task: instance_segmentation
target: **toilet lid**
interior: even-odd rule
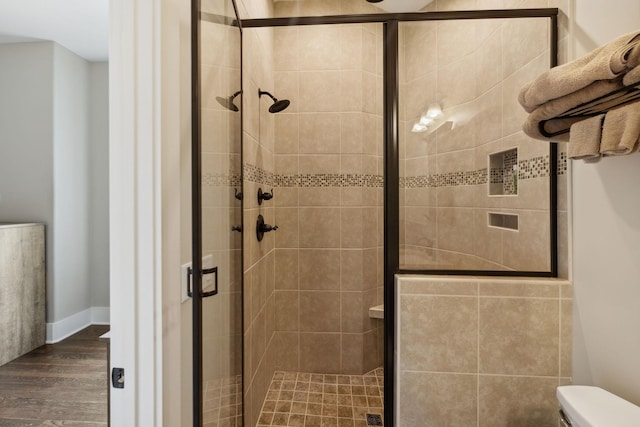
[[[569,419],[574,427],[640,427],[640,407],[633,404],[607,391],[597,387],[588,386],[571,385],[557,387],[557,396],[564,413]]]

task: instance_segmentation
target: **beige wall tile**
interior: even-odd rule
[[[343,249],[340,256],[341,278],[341,290],[346,291],[358,291],[363,289],[363,251],[360,249],[349,249],[345,250]]]
[[[339,26],[325,25],[314,25],[312,26],[302,26],[298,27],[298,35],[299,39],[297,56],[298,58],[299,69],[305,71],[332,70],[340,69],[341,57],[336,54],[336,47],[341,45],[341,34]]]
[[[463,185],[459,186],[441,187],[436,189],[437,199],[439,207],[475,207],[476,196],[477,192],[484,190],[484,186],[472,185]]]
[[[399,400],[399,411],[403,426],[410,427],[419,427],[427,425],[442,426],[477,426],[477,377],[473,375],[445,374],[418,372],[401,372],[399,379],[402,385]]]
[[[342,248],[363,248],[363,233],[365,230],[363,224],[363,208],[349,208],[340,208],[341,222],[340,244]]]
[[[379,342],[377,333],[374,329],[363,333],[363,372],[369,372],[381,366],[381,360],[379,357],[379,352],[382,350],[378,348]]]
[[[319,373],[317,372],[332,373],[339,373],[340,369],[341,355],[340,356],[341,333],[300,333],[300,370],[304,372]]]
[[[329,208],[300,208],[300,248],[336,248],[340,247],[340,210]]]
[[[338,309],[340,305],[340,292],[330,291],[300,291],[300,330],[304,332],[340,332],[340,310]]]
[[[299,245],[299,236],[298,229],[299,217],[298,208],[275,208],[275,223],[279,228],[275,233],[276,245],[279,248],[297,248]],[[255,235],[251,232],[254,230],[253,225],[256,220],[254,216],[250,221],[245,222],[247,229],[247,234],[251,236],[255,241]],[[264,220],[268,223],[268,218]]]
[[[340,250],[332,249],[302,249],[299,251],[300,257],[300,289],[307,290],[340,290]]]
[[[271,90],[266,87],[261,87],[260,89],[269,91],[278,99],[287,99],[291,101],[291,103],[286,110],[286,114],[292,114],[303,110],[300,110],[300,98],[299,83],[300,75],[298,72],[283,71],[275,73],[274,84],[275,88]]]
[[[505,232],[503,237],[504,251],[503,255],[504,263],[507,267],[525,271],[549,271],[550,267],[549,244],[550,233],[549,228],[549,213],[544,211],[527,211],[521,210],[507,213],[518,213],[518,224],[519,228],[518,232]]]
[[[441,21],[436,23],[437,29],[437,61],[438,67],[444,67],[458,60],[463,57],[471,56],[476,49],[475,29],[476,23],[473,21],[466,21],[454,20],[452,21]]]
[[[343,112],[363,112],[363,73],[359,70],[347,70],[340,73],[340,86],[332,88],[335,97],[334,102],[334,111],[338,109]]]
[[[308,174],[338,174],[340,171],[340,156],[338,155],[318,154],[320,155],[307,155],[299,157],[299,166],[301,173]]]
[[[402,295],[400,299],[400,309],[401,313],[400,328],[401,341],[399,350],[402,356],[400,360],[400,369],[407,370],[418,370],[448,372],[477,372],[477,345],[478,339],[477,332],[478,310],[476,298],[458,297]]]
[[[299,131],[299,117],[295,114],[281,113],[275,116],[275,154],[296,154],[300,151],[298,147],[300,138]]]
[[[560,332],[560,377],[571,377],[573,372],[572,365],[572,347],[573,325],[573,300],[560,300],[560,323],[561,327]]]
[[[505,41],[504,50],[504,67],[503,71],[505,77],[510,75],[541,54],[548,51],[549,45],[548,35],[549,19],[532,18],[528,19],[513,20],[505,22],[503,26],[503,37]]]
[[[341,153],[345,154],[348,153],[362,153],[363,135],[368,129],[363,128],[363,123],[364,115],[359,112],[353,112],[347,113],[345,112],[340,114],[341,138]]]
[[[377,262],[378,258],[377,249],[373,248],[374,249],[367,249],[363,250],[363,289],[369,289],[375,286],[378,280],[378,273]]]
[[[275,295],[276,311],[275,309],[276,327],[276,331],[295,331],[299,330],[299,295],[298,291],[286,291],[276,290]]]
[[[340,153],[341,130],[340,125],[340,115],[336,113],[314,113],[312,114],[300,114],[300,124],[299,149],[301,154],[335,154]]]
[[[435,71],[435,67],[437,63],[436,32],[436,23],[430,22],[404,22],[400,24],[400,33],[404,36],[405,44],[400,46],[400,51],[402,55],[400,61],[401,65],[400,69],[405,71],[404,82],[410,82],[430,72]]]
[[[376,57],[378,52],[376,50],[377,46],[376,41],[376,35],[371,30],[371,26],[366,26],[366,24],[363,28],[362,43],[363,57],[362,70],[370,73],[375,74],[377,70],[377,64]]]
[[[437,216],[437,248],[469,254],[473,253],[474,243],[474,231],[473,226],[474,210],[467,208],[436,208]]]
[[[363,314],[365,311],[365,297],[363,292],[343,292],[341,294],[341,331],[348,333],[362,333],[364,330],[364,318]]]
[[[555,395],[555,389],[558,385],[558,380],[554,378],[514,377],[502,376],[498,377],[490,376],[479,376],[479,426],[493,427],[524,426],[556,427],[558,423],[557,410],[558,406]]]
[[[405,206],[435,207],[436,203],[436,198],[437,190],[432,188],[407,188],[405,191],[405,200],[403,204]]]
[[[340,25],[340,68],[344,70],[361,70],[363,61],[362,34],[362,25],[358,24],[353,24],[351,25]]]
[[[274,191],[278,193],[274,203],[276,207],[297,207],[299,204],[299,189],[295,187],[277,187]]]
[[[296,332],[276,332],[274,338],[276,352],[275,363],[276,361],[275,369],[289,371],[297,371],[300,369],[299,362],[299,334]]]
[[[536,298],[551,298],[555,299],[559,298],[559,290],[562,282],[553,281],[543,282],[525,281],[514,279],[496,279],[494,280],[481,280],[479,283],[479,291],[481,296],[498,296],[513,297]]]
[[[535,78],[543,72],[549,69],[549,54],[543,53],[524,66],[505,78],[503,82],[503,131],[505,136],[521,131],[522,125],[526,119],[527,114],[517,101],[517,96],[521,87]]]
[[[478,284],[473,280],[468,280],[445,277],[436,277],[424,279],[405,276],[400,279],[402,284],[399,288],[400,295],[409,294],[432,295],[450,295],[448,296],[464,295],[473,296],[478,295]]]
[[[423,113],[427,110],[429,105],[442,99],[443,98],[437,96],[436,89],[438,86],[437,76],[440,74],[434,71],[418,78],[405,85],[401,92],[401,96],[399,102],[404,108],[404,114],[402,117],[413,123]],[[455,105],[452,101],[443,106],[443,108]]]
[[[554,376],[558,375],[559,363],[558,357],[559,351],[559,311],[557,299],[530,299],[480,298],[479,350],[480,372],[488,374],[502,374]]]
[[[473,253],[482,258],[501,264],[503,260],[503,247],[502,243],[504,231],[493,227],[488,227],[488,214],[493,210],[478,209],[474,209],[474,240],[475,244]]]
[[[479,96],[476,103],[478,111],[474,121],[476,133],[476,145],[481,145],[498,139],[503,135],[502,120],[503,113],[502,106],[502,96],[503,88],[502,84],[497,84]]]
[[[299,189],[299,206],[304,207],[310,207],[333,206],[335,207],[340,206],[341,200],[341,193],[340,188],[330,187],[303,187]]]
[[[340,71],[306,71],[299,74],[299,111],[304,112],[332,112],[336,110],[336,98],[337,96],[336,89],[340,87],[341,75]]]
[[[376,89],[377,79],[375,74],[367,72],[363,72],[361,75],[362,87],[362,111],[366,113],[372,114],[376,113],[378,108],[377,104]]]
[[[476,58],[476,86],[477,94],[480,95],[486,92],[501,81],[503,74],[502,68],[503,62],[503,41],[501,31],[493,31],[485,38],[478,37],[478,41],[482,43],[475,52]],[[487,32],[495,29],[495,27],[486,28],[493,20],[482,20],[485,22],[478,22],[476,29],[476,37],[482,31]],[[501,25],[502,23],[496,24]]]
[[[463,57],[454,62],[445,66],[439,67],[437,79],[438,86],[437,89],[437,98],[444,109],[452,106],[459,105],[473,100],[476,92],[476,85],[475,78],[470,76],[474,71],[475,68],[473,55],[467,57]]]
[[[298,173],[299,167],[299,156],[290,154],[286,155],[276,154],[274,157],[275,169],[278,174],[289,175],[294,175]],[[252,197],[252,195],[257,193],[257,186],[255,186],[255,191],[251,191],[251,196],[243,200],[249,200],[249,203],[257,203],[257,198]],[[276,198],[276,204],[278,201]]]
[[[458,108],[455,107],[448,110],[444,110],[443,114],[447,122],[437,129],[436,133],[437,139],[437,153],[446,153],[474,148],[478,142],[476,132],[477,132],[475,124],[479,119],[477,118],[478,110],[483,106],[477,106],[480,102],[474,102]]]
[[[363,335],[359,333],[348,334],[344,333],[341,336],[341,344],[342,348],[341,355],[341,368],[340,372],[344,374],[361,374],[366,371],[363,370],[363,360],[364,356]]]
[[[437,223],[436,210],[419,207],[407,207],[405,210],[405,231],[406,229],[405,240],[406,244],[427,247],[434,247],[436,243],[436,229]]]
[[[279,27],[274,29],[274,67],[275,71],[289,71],[298,70],[299,57],[297,54],[299,43],[299,27]]]

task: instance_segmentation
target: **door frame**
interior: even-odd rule
[[[125,368],[125,388],[111,390],[110,420],[114,426],[160,427],[181,425],[180,388],[181,343],[180,303],[180,143],[188,126],[189,109],[184,107],[184,99],[191,97],[184,83],[189,77],[181,63],[189,46],[189,5],[179,0],[110,0],[109,37],[110,191],[110,287],[111,309],[111,367]]]

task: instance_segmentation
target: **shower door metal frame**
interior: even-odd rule
[[[192,357],[192,408],[193,418],[192,423],[194,427],[199,427],[203,425],[203,400],[204,394],[202,382],[203,362],[203,338],[203,298],[214,295],[203,291],[202,287],[204,274],[210,269],[202,270],[202,157],[201,153],[202,141],[201,127],[202,121],[202,106],[201,55],[201,20],[213,23],[238,27],[239,35],[240,61],[239,65],[240,79],[240,95],[242,91],[242,28],[236,0],[227,0],[232,4],[236,19],[201,11],[201,0],[191,0],[191,109],[191,163],[192,169],[191,173],[192,199],[191,205],[192,235],[192,271],[191,275],[192,327],[193,352]],[[244,388],[244,340],[240,340],[241,352],[242,385]],[[240,109],[240,165],[243,161],[242,152],[242,108]],[[244,295],[243,270],[240,276],[241,295]],[[240,315],[241,331],[244,332],[244,315]],[[240,247],[241,259],[244,253],[243,239],[241,239]],[[244,410],[244,389],[241,395],[241,403]],[[244,202],[240,198],[240,213],[244,208]],[[240,182],[243,182],[242,167],[240,167]],[[216,283],[216,294],[218,288]]]
[[[400,269],[399,260],[399,79],[398,69],[399,65],[398,32],[400,22],[495,19],[550,18],[550,67],[558,66],[558,8],[541,8],[535,9],[483,10],[407,13],[391,13],[348,15],[289,17],[278,18],[246,19],[241,21],[243,28],[280,27],[317,25],[383,23],[383,54],[384,154],[384,308],[384,426],[391,427],[395,426],[396,384],[395,372],[396,314],[395,276],[399,274],[414,275],[454,275],[532,277],[558,277],[557,200],[557,166],[558,157],[557,144],[552,142],[549,147],[550,215],[550,271],[454,270],[414,270]]]

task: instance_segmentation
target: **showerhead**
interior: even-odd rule
[[[227,98],[225,98],[218,96],[216,97],[216,101],[221,105],[229,110],[236,112],[240,109],[234,104],[234,100],[237,96],[241,94],[241,91],[237,91],[237,92]]]
[[[290,105],[290,101],[286,99],[279,100],[270,93],[266,91],[259,90],[259,98],[263,95],[267,95],[273,100],[273,104],[269,108],[269,113],[278,113],[286,109]]]
[[[272,113],[276,113],[280,112],[284,110],[290,105],[290,101],[285,99],[281,100],[278,100],[273,103],[269,108],[269,112]]]

